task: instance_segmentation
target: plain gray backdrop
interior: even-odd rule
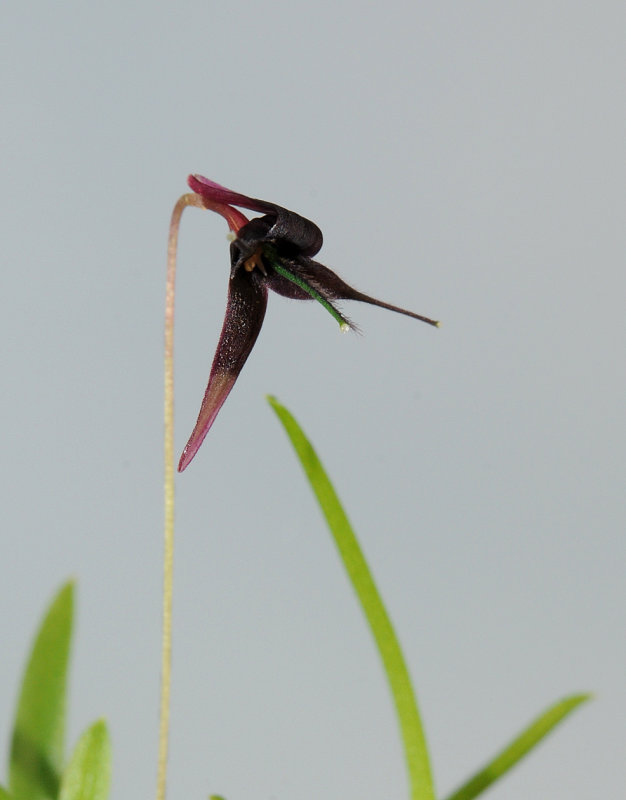
[[[178,481],[170,797],[191,800],[217,791],[229,798],[403,798],[407,790],[398,732],[378,657],[314,501],[264,394],[273,393],[292,409],[318,448],[355,525],[405,649],[420,700],[440,796],[454,788],[544,707],[571,692],[594,691],[597,699],[579,711],[492,793],[510,799],[619,797],[626,763],[624,478],[625,474],[625,8],[622,2],[299,2],[3,2],[1,18],[2,434],[1,743],[6,751],[20,672],[36,625],[53,592],[71,575],[78,580],[78,620],[72,667],[68,745],[99,715],[108,719],[114,742],[114,798],[151,798],[156,774],[162,534],[162,323],[167,225],[190,171],[295,210],[320,224],[326,240],[319,259],[361,290],[443,320],[441,331],[363,304],[343,305],[365,335],[343,335],[319,305],[271,296],[266,321],[249,362],[194,463]],[[176,447],[179,454],[197,416],[224,313],[229,264],[224,220],[192,208],[181,225],[176,343]]]

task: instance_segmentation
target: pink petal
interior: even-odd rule
[[[231,191],[225,187],[198,174],[188,175],[188,184],[193,191],[199,194],[206,200],[220,204],[227,204],[241,206],[248,209],[263,212],[272,212],[276,210],[276,206],[270,203],[243,195],[239,193]]]

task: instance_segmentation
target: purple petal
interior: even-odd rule
[[[351,299],[367,303],[388,310],[401,314],[426,323],[434,327],[440,327],[441,323],[437,320],[421,315],[409,310],[384,302],[359,292],[351,289],[351,293],[343,295],[340,299]]]
[[[209,380],[196,424],[179,462],[178,471],[182,472],[189,464],[196,454],[233,386],[259,334],[264,317],[267,303],[267,289],[252,275],[246,273],[234,275],[229,282],[227,309],[219,341],[211,369]]]
[[[312,257],[321,249],[323,242],[323,236],[321,230],[311,221],[293,212],[275,205],[276,220],[267,233],[267,239],[271,241],[285,242],[294,247],[301,256]]]
[[[411,311],[382,301],[360,292],[349,285],[334,272],[327,267],[309,258],[301,257],[290,261],[283,260],[287,267],[298,277],[314,289],[328,302],[332,304],[332,300],[355,300],[373,305],[402,314],[427,323],[439,328],[439,322]],[[274,272],[268,279],[268,287],[279,294],[295,299],[308,299],[309,295],[305,291]],[[351,327],[356,327],[351,323]]]
[[[267,239],[272,241],[281,240],[288,243],[296,248],[297,252],[305,256],[313,256],[321,249],[323,242],[323,236],[321,230],[311,221],[289,210],[270,202],[246,196],[232,191],[200,175],[196,174],[188,176],[188,184],[191,189],[212,203],[237,205],[245,208],[263,213],[274,217],[266,235]]]
[[[230,190],[225,187],[198,174],[188,175],[188,185],[195,192],[211,201],[241,206],[249,209],[266,213],[275,211],[275,206],[270,203],[252,198]]]

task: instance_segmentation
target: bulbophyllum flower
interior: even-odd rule
[[[317,225],[295,213],[273,203],[248,197],[229,190],[199,175],[190,175],[188,185],[201,199],[203,206],[224,216],[234,236],[230,246],[231,266],[226,313],[207,387],[196,424],[179,462],[178,469],[181,473],[195,456],[244,365],[260,331],[265,314],[269,289],[288,298],[304,300],[316,299],[337,321],[343,332],[357,327],[334,305],[336,300],[356,300],[374,305],[438,326],[437,321],[373,298],[352,288],[328,268],[312,259],[322,247],[323,236]],[[259,212],[261,216],[248,220],[235,206]]]

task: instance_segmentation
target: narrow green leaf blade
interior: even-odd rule
[[[84,732],[78,742],[62,778],[59,800],[107,800],[110,786],[111,774],[111,744],[105,720],[99,720]]]
[[[0,784],[0,800],[12,800],[11,796],[7,790],[2,786]]]
[[[17,709],[12,739],[9,769],[9,788],[14,800],[47,800],[57,797],[59,782],[64,760],[64,737],[67,677],[73,620],[74,587],[71,581],[61,589],[51,604],[38,632],[24,674]]]
[[[587,694],[578,694],[561,699],[539,716],[485,766],[475,774],[464,784],[450,795],[446,800],[471,800],[481,793],[511,769],[567,716],[582,703],[590,699],[591,695]]]
[[[368,566],[349,521],[333,487],[315,451],[291,413],[273,397],[268,397],[269,402],[287,432],[328,524],[350,580],[356,593],[375,640],[391,690],[399,722],[409,776],[411,800],[434,800],[434,788],[424,732],[410,678],[399,643]]]

